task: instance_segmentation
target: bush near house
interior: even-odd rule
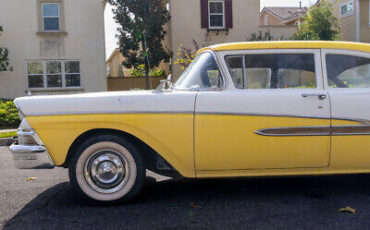
[[[19,116],[18,115],[18,111],[13,101],[12,100],[0,99],[0,128],[15,128],[19,126],[20,122]]]
[[[145,65],[140,65],[136,68],[132,68],[130,71],[130,76],[135,77],[145,77],[146,73],[145,72]],[[158,69],[152,69],[151,71],[150,69],[149,76],[152,77],[157,77],[166,76],[166,74],[164,70]]]

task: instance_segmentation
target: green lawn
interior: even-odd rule
[[[10,132],[0,133],[0,138],[4,138],[13,137],[17,135],[17,133],[15,130],[14,132]]]

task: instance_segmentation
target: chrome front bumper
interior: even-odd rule
[[[18,134],[18,143],[12,144],[9,148],[11,153],[12,153],[15,164],[16,167],[20,169],[47,169],[54,168],[54,163],[38,135],[33,130],[25,131],[20,130],[17,134]]]

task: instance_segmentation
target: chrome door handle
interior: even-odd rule
[[[302,97],[306,98],[307,97],[318,97],[318,99],[323,100],[327,98],[327,95],[325,94],[302,94]]]

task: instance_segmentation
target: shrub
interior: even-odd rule
[[[270,31],[269,29],[268,31],[265,32],[261,31],[257,32],[259,33],[252,33],[250,37],[247,38],[247,41],[271,41],[275,40]]]
[[[130,69],[130,76],[135,77],[144,77],[145,75],[145,65],[140,65],[136,68],[134,68]]]
[[[166,74],[164,70],[158,69],[156,70],[152,70],[149,75],[153,77],[159,77],[166,76]]]
[[[138,68],[134,68],[130,70],[130,76],[135,77],[145,77],[145,65],[139,65]],[[164,76],[166,75],[165,71],[160,69],[152,69],[149,74],[149,76],[153,77],[157,77]]]
[[[19,116],[18,115],[18,111],[13,101],[9,100],[0,100],[0,128],[15,128],[19,126],[20,122]]]

